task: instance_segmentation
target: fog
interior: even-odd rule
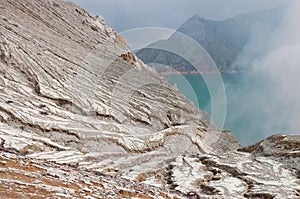
[[[299,24],[300,15],[299,11],[300,7],[300,2],[295,0],[291,1],[289,9],[287,11],[286,17],[281,26],[274,34],[271,38],[269,44],[269,51],[263,58],[254,63],[253,70],[254,70],[267,75],[274,87],[273,88],[275,92],[275,99],[278,101],[279,109],[278,111],[276,103],[274,107],[274,116],[278,115],[277,119],[285,121],[289,130],[294,131],[300,131],[300,94],[299,90],[300,82],[299,74],[300,70],[300,22]]]
[[[286,10],[285,18],[278,29],[271,31],[267,29],[257,31],[260,33],[254,33],[252,39],[245,48],[244,52],[239,57],[237,62],[241,64],[246,64],[250,67],[250,71],[242,83],[241,89],[237,90],[231,90],[226,94],[233,99],[228,106],[233,107],[233,114],[228,118],[229,124],[247,123],[248,129],[245,129],[245,132],[249,133],[248,139],[252,140],[256,136],[263,138],[275,133],[282,133],[299,134],[300,130],[300,64],[300,5],[300,1],[292,0]]]

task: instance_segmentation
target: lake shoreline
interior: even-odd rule
[[[268,115],[262,113],[260,108],[251,107],[245,100],[248,99],[257,99],[257,93],[248,92],[248,85],[255,83],[255,85],[262,85],[259,79],[247,80],[244,78],[248,78],[248,73],[244,71],[234,72],[225,72],[223,71],[219,73],[214,72],[194,73],[188,73],[184,74],[176,73],[165,75],[164,76],[170,85],[174,85],[192,102],[202,110],[206,111],[210,115],[212,110],[211,103],[211,96],[206,83],[205,79],[209,80],[212,88],[217,87],[215,79],[220,77],[221,75],[226,94],[226,116],[223,128],[233,132],[243,146],[251,145],[265,138],[264,130],[263,128],[259,128],[256,126],[263,126],[266,120]]]
[[[199,71],[201,72],[197,71],[185,72],[176,71],[174,72],[158,72],[159,74],[163,76],[174,75],[195,75],[212,74],[232,74],[241,73],[244,71]]]

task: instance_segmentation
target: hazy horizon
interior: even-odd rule
[[[275,8],[277,7],[286,5],[288,1],[274,0],[246,0],[242,1],[238,0],[229,0],[225,2],[218,0],[192,0],[182,1],[168,0],[162,1],[156,0],[150,1],[132,0],[124,1],[118,0],[106,1],[100,0],[96,1],[88,0],[69,0],[76,3],[95,15],[99,15],[103,17],[109,26],[120,32],[135,28],[148,27],[161,27],[165,28],[176,29],[189,18],[195,15],[208,19],[215,20],[222,20],[233,17],[240,14]]]

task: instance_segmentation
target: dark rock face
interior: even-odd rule
[[[206,198],[254,198],[265,197],[282,198],[283,192],[296,199],[299,192],[299,182],[293,171],[270,157],[258,157],[247,152],[236,152],[240,146],[234,135],[230,132],[214,129],[208,116],[189,101],[175,88],[169,86],[166,81],[129,51],[125,41],[105,23],[101,17],[94,17],[81,8],[71,3],[58,0],[24,1],[1,0],[0,13],[0,173],[0,198],[30,197],[35,194],[45,197],[77,197],[112,198],[123,197],[154,198]]]

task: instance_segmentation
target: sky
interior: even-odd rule
[[[283,5],[287,1],[281,0],[185,0],[183,1],[173,0],[100,0],[71,0],[95,15],[99,15],[103,17],[108,25],[112,27],[119,32],[129,30],[134,28],[151,27],[158,27],[176,29],[185,21],[196,14],[207,19],[221,20],[235,16],[239,14],[260,10],[269,9]]]

